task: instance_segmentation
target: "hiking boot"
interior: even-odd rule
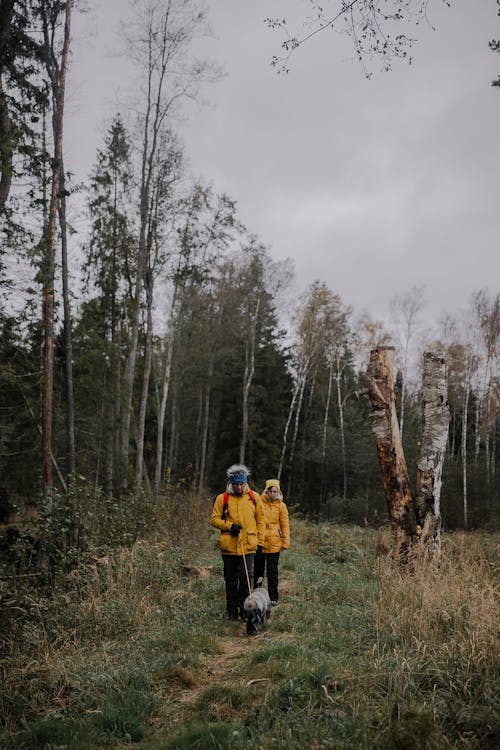
[[[278,600],[271,600],[271,602],[270,602],[272,607],[278,606]]]

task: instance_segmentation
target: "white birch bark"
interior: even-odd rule
[[[147,326],[144,359],[144,366],[143,377],[139,413],[136,455],[136,467],[135,478],[136,486],[139,487],[143,477],[144,455],[144,444],[145,426],[147,405],[149,389],[149,383],[152,365],[152,356],[153,324],[152,313],[153,291],[153,279],[151,275],[147,285]]]
[[[158,411],[157,424],[156,458],[154,483],[156,496],[158,497],[161,485],[163,456],[164,434],[164,429],[166,410],[170,380],[171,362],[172,348],[167,335],[165,337],[161,384],[161,397]]]
[[[467,438],[468,416],[468,408],[470,393],[470,383],[468,379],[465,386],[463,406],[462,425],[462,444],[461,448],[462,458],[463,497],[463,505],[464,527],[466,530],[468,527],[468,506],[467,483]]]
[[[340,354],[338,351],[336,355],[337,369],[336,373],[337,393],[337,404],[339,412],[339,422],[341,442],[341,449],[343,472],[343,501],[345,505],[347,501],[347,476],[346,453],[345,439],[344,416],[344,399],[342,398],[341,385],[341,378],[344,367],[341,367],[340,362]]]
[[[248,438],[249,416],[249,397],[251,385],[255,371],[255,358],[256,330],[260,307],[261,295],[258,294],[255,307],[255,311],[251,316],[249,330],[249,337],[246,344],[245,357],[245,367],[243,383],[242,402],[242,432],[240,445],[239,458],[240,463],[245,463],[245,451]]]
[[[333,362],[331,362],[329,368],[329,375],[327,393],[327,397],[325,405],[323,424],[322,444],[321,463],[323,472],[324,472],[325,464],[327,440],[327,430],[331,397],[332,386],[333,378]]]
[[[300,378],[296,384],[291,399],[287,419],[284,430],[282,441],[282,448],[277,476],[278,479],[281,479],[286,451],[287,445],[287,438],[296,402],[300,388]]]
[[[416,493],[415,499],[418,522],[421,528],[420,539],[424,549],[430,556],[439,555],[441,546],[440,533],[441,526],[440,497],[442,481],[442,472],[446,449],[450,415],[447,399],[447,386],[445,361],[442,355],[426,352],[424,356],[422,399],[423,411],[423,430],[419,455],[417,460]]]

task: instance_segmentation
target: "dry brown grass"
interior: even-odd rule
[[[494,576],[493,564],[486,556],[483,548],[473,536],[457,533],[446,540],[440,562],[416,560],[409,566],[411,570],[396,566],[387,558],[379,560],[380,590],[374,609],[375,620],[378,630],[396,638],[399,643],[416,648],[443,647],[454,653],[482,654],[482,658],[495,657],[499,622],[499,608],[498,591]]]

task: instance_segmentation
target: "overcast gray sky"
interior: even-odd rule
[[[282,36],[265,28],[265,16],[288,17],[297,30],[308,9],[308,0],[212,0],[208,3],[214,38],[203,41],[203,51],[225,68],[225,78],[204,91],[210,105],[185,111],[189,119],[180,129],[194,174],[212,182],[217,192],[225,191],[238,202],[240,218],[269,248],[273,259],[293,258],[299,291],[318,277],[357,311],[366,309],[376,318],[387,318],[389,297],[425,283],[429,315],[436,319],[441,310],[453,312],[466,305],[471,292],[485,287],[492,293],[500,292],[499,211],[500,143],[500,91],[490,84],[500,73],[500,56],[488,51],[488,40],[500,37],[500,21],[495,0],[453,0],[451,9],[440,0],[430,0],[428,17],[437,28],[419,27],[411,66],[396,61],[392,73],[379,73],[375,62],[368,81],[357,63],[350,61],[352,52],[347,39],[329,31],[321,33],[293,55],[290,74],[279,77],[270,65],[271,55],[278,53]],[[66,163],[82,179],[90,170],[110,119],[126,96],[129,84],[124,62],[112,56],[120,18],[126,17],[126,0],[87,0],[92,13],[75,18],[66,143]]]

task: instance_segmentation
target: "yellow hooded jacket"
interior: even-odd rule
[[[264,528],[265,524],[261,498],[259,494],[252,490],[255,503],[251,499],[247,485],[241,496],[228,493],[228,502],[224,509],[224,493],[219,494],[215,500],[212,513],[211,525],[221,530],[219,542],[220,548],[222,554],[238,555],[255,553],[258,545],[264,546]],[[230,530],[233,523],[239,524],[242,528],[239,536],[231,536]]]
[[[290,530],[288,509],[282,497],[270,502],[267,490],[269,486],[276,486],[280,489],[279,484],[277,480],[267,480],[266,487],[261,496],[265,519],[265,534],[263,548],[264,553],[273,553],[281,550],[289,549],[290,543]]]

